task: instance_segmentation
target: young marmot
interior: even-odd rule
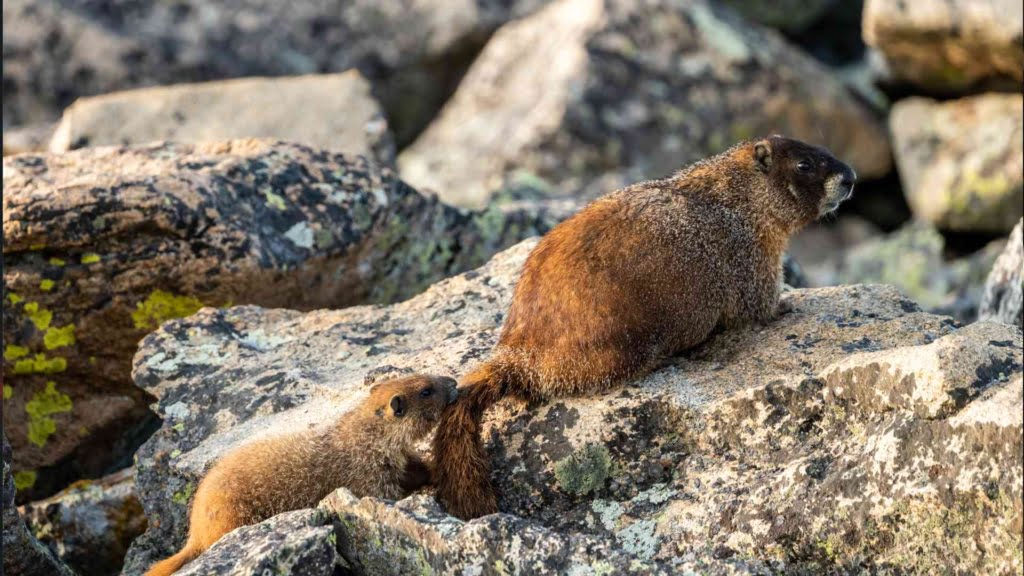
[[[766,139],[741,143],[718,155],[697,163],[669,178],[636,184],[603,196],[547,233],[527,259],[493,357],[465,377],[459,401],[445,410],[434,439],[435,478],[439,498],[451,514],[467,519],[498,511],[489,478],[489,464],[479,433],[482,411],[506,395],[531,400],[593,392],[652,370],[662,359],[703,342],[715,328],[770,321],[777,315],[782,273],[781,258],[791,235],[818,217],[832,211],[853,192],[855,172],[825,149],[777,135]]]
[[[427,483],[430,473],[426,464],[414,453],[412,445],[435,426],[444,408],[456,398],[455,380],[445,377],[414,375],[383,382],[374,386],[368,399],[325,430],[269,438],[245,445],[227,455],[213,466],[199,485],[192,504],[188,540],[180,552],[152,566],[146,576],[170,575],[207,549],[223,535],[243,525],[254,524],[280,513],[314,506],[335,489],[346,486],[354,495],[397,499]]]

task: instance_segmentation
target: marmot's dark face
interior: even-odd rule
[[[840,203],[851,196],[856,178],[854,170],[833,156],[827,149],[780,136],[773,136],[754,144],[754,157],[759,169],[764,172],[773,184],[772,188],[783,193],[782,201],[808,222],[837,209]]]
[[[418,374],[382,382],[371,389],[370,401],[376,408],[375,413],[394,427],[398,435],[410,441],[416,440],[429,432],[437,422],[444,408],[457,399],[456,381],[449,377]]]

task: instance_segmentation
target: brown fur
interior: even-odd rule
[[[445,406],[455,399],[454,379],[440,377],[416,375],[383,382],[373,387],[368,399],[325,430],[268,438],[240,447],[216,463],[199,485],[192,503],[188,540],[180,552],[156,564],[147,572],[147,576],[163,576],[171,574],[199,555],[225,534],[241,526],[254,524],[282,512],[311,507],[337,488],[346,487],[356,495],[397,499],[427,483],[430,473],[428,467],[414,452],[412,444],[433,429]]]
[[[831,211],[852,192],[854,172],[826,150],[775,135],[759,142],[745,142],[665,179],[638,183],[602,197],[546,234],[526,261],[498,344],[492,358],[464,378],[459,402],[446,409],[434,439],[435,473],[438,496],[452,514],[467,519],[498,511],[496,498],[490,484],[488,460],[480,439],[480,420],[485,409],[506,395],[532,400],[594,392],[653,369],[662,359],[703,342],[716,328],[771,321],[777,314],[782,272],[781,257],[792,234],[821,215]]]

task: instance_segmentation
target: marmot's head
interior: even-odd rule
[[[840,203],[851,196],[856,178],[854,170],[833,156],[827,149],[784,137],[775,135],[752,143],[752,154],[755,166],[770,181],[772,193],[782,197],[772,199],[784,207],[784,212],[804,224],[835,210]]]
[[[403,442],[415,441],[428,433],[437,422],[444,408],[457,399],[456,381],[450,377],[420,374],[407,376],[384,381],[372,387],[365,406],[371,410],[376,418],[382,419],[388,431],[396,441]]]

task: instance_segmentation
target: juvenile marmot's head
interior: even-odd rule
[[[833,156],[827,149],[797,140],[775,135],[752,143],[752,154],[756,168],[770,181],[773,193],[781,197],[772,199],[784,207],[784,212],[796,217],[798,224],[805,224],[836,209],[840,203],[851,196],[856,178],[855,170]]]
[[[373,386],[364,406],[385,423],[389,432],[396,441],[414,441],[427,434],[437,422],[444,408],[457,399],[456,381],[450,377],[420,374],[416,374],[384,381]]]

